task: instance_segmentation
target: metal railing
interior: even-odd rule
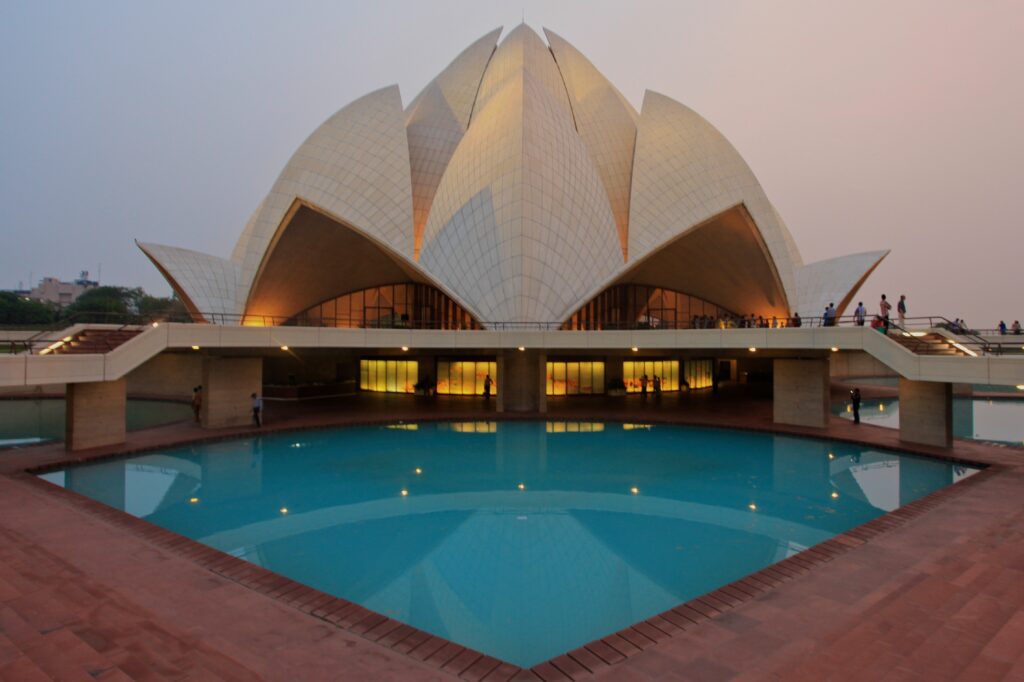
[[[736,317],[718,318],[700,317],[683,320],[646,319],[638,321],[586,324],[570,330],[564,322],[548,321],[490,321],[467,327],[435,320],[413,320],[390,316],[374,320],[351,317],[317,317],[211,313],[202,313],[207,322],[197,323],[188,315],[166,315],[150,316],[134,314],[100,313],[86,313],[47,327],[24,340],[0,341],[0,353],[41,353],[57,342],[66,341],[65,330],[76,324],[96,324],[123,330],[163,323],[237,325],[263,327],[288,327],[292,326],[332,328],[463,331],[485,330],[494,331],[651,331],[667,330],[726,331],[736,329],[779,329],[869,326],[889,335],[913,352],[924,350],[936,341],[929,336],[936,330],[945,329],[957,338],[949,344],[968,349],[975,355],[1024,354],[1024,337],[1009,336],[1006,341],[993,342],[980,336],[976,331],[962,328],[944,316],[919,316],[906,318],[902,327],[891,318],[887,327],[879,317],[859,319],[852,315],[837,317],[742,318]]]

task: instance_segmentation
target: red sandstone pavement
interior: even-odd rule
[[[982,477],[925,500],[911,512],[893,514],[812,554],[761,574],[528,671],[520,671],[402,627],[366,618],[360,635],[314,615],[328,600],[308,591],[291,598],[221,562],[164,532],[140,532],[148,524],[97,511],[98,506],[32,481],[22,469],[68,459],[59,445],[42,446],[0,453],[0,680],[329,679],[503,679],[724,680],[729,679],[1024,680],[1024,450],[958,441],[952,452],[916,447],[915,451],[993,464]],[[770,402],[746,399],[687,400],[666,396],[663,402],[598,400],[550,403],[550,418],[607,418],[713,424],[817,435],[899,448],[898,432],[833,418],[827,430],[776,427],[770,423]],[[424,403],[393,397],[318,403],[316,408],[268,404],[269,429],[422,417],[467,419],[487,416],[478,403],[455,400]],[[126,447],[88,452],[85,458],[249,431],[243,428],[210,434],[188,423],[131,433]]]

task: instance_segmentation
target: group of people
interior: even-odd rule
[[[1019,320],[1015,320],[1010,328],[1014,335],[1022,335],[1022,328],[1021,324]],[[1001,320],[998,327],[1000,335],[1006,335],[1008,330],[1005,321]]]
[[[645,372],[640,378],[640,389],[641,397],[645,399],[648,393],[648,384],[652,383],[653,391],[656,397],[660,397],[662,390],[662,379],[657,374],[653,378],[653,382],[649,379]]]
[[[887,334],[892,326],[891,314],[893,306],[888,300],[886,294],[882,294],[879,305],[879,312],[872,321],[871,326],[883,333]],[[905,295],[901,295],[896,307],[899,328],[905,328],[908,308]],[[864,326],[867,315],[867,310],[864,305],[863,301],[859,301],[853,315],[855,326]],[[829,323],[824,326],[833,326]],[[834,312],[832,317],[834,321]]]
[[[802,325],[802,321],[797,313],[793,318],[780,320],[776,315],[769,318],[762,316],[756,316],[752,313],[748,316],[727,316],[720,318],[705,315],[695,315],[691,320],[691,329],[716,329],[739,328],[769,328],[798,327]]]
[[[193,393],[191,401],[191,406],[193,411],[195,423],[200,423],[202,410],[204,393],[202,384],[193,388]],[[262,417],[263,399],[256,393],[251,394],[252,417],[253,423],[258,427],[262,427]]]

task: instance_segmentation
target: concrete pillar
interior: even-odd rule
[[[204,358],[203,371],[203,400],[201,414],[201,425],[205,428],[220,428],[230,426],[243,426],[251,423],[251,393],[262,395],[262,358],[233,358],[212,356]]]
[[[114,381],[76,383],[68,384],[66,393],[65,446],[67,450],[79,450],[123,443],[126,438],[126,408],[127,382],[124,378]]]
[[[517,351],[503,351],[497,358],[499,392],[497,397],[496,408],[498,412],[546,412],[546,354],[535,350]]]
[[[899,389],[900,439],[905,441],[942,447],[952,446],[953,430],[953,397],[952,384],[941,382],[915,381],[900,377]]]
[[[773,420],[777,423],[823,428],[827,425],[829,414],[829,359],[824,358],[798,359],[777,358],[773,360]]]

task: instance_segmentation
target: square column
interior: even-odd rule
[[[900,439],[904,441],[942,447],[951,447],[953,437],[953,387],[951,383],[908,380],[901,377],[899,385],[899,405]]]
[[[256,393],[262,396],[262,358],[231,358],[229,357],[204,357],[203,370],[203,399],[201,411],[201,427],[206,428],[217,428],[249,425],[252,421],[251,393]]]
[[[127,381],[123,378],[115,381],[72,383],[67,384],[65,400],[66,405],[65,424],[65,446],[67,450],[79,450],[123,443],[126,439],[126,392]]]
[[[532,350],[520,351],[502,351],[497,358],[498,368],[498,392],[496,406],[497,412],[546,412],[546,353]]]
[[[823,428],[827,426],[829,414],[829,404],[830,374],[828,358],[797,359],[775,358],[773,362],[773,421],[776,423]]]

